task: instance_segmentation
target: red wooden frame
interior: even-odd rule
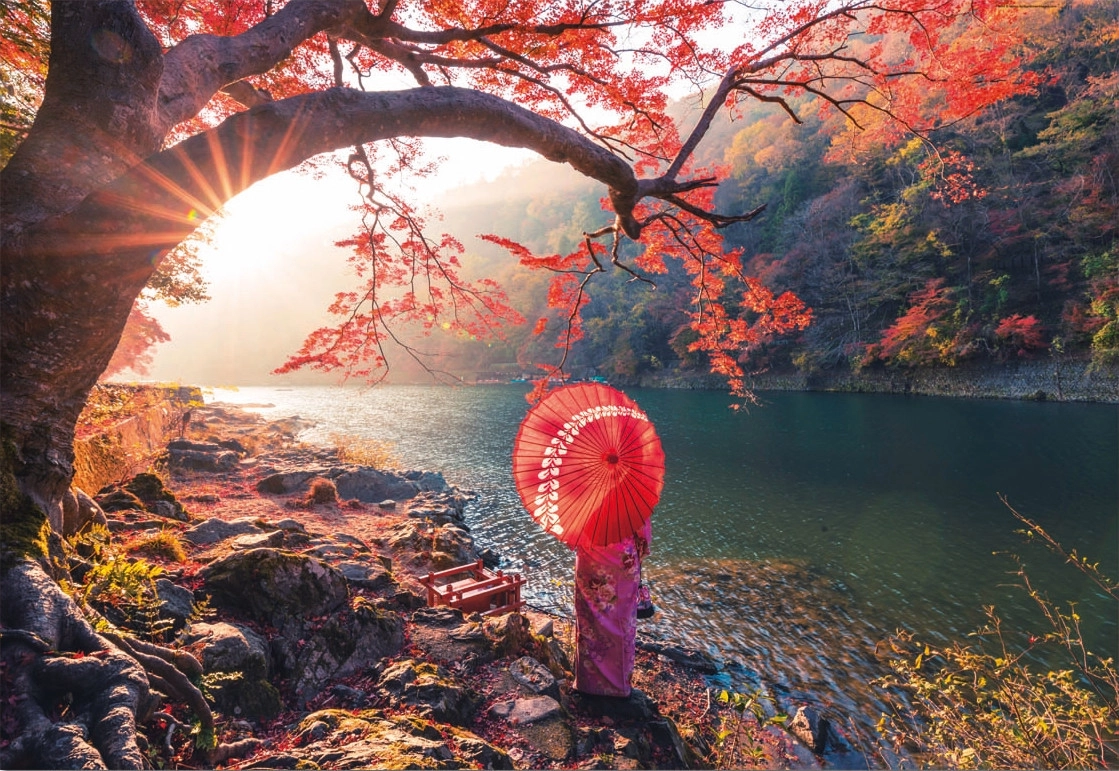
[[[491,572],[484,567],[482,559],[473,563],[436,572],[429,572],[426,578],[419,579],[427,589],[427,603],[432,607],[444,605],[460,609],[465,613],[479,612],[483,615],[494,615],[518,610],[525,604],[521,597],[521,589],[525,580],[518,574],[505,574],[500,570]]]

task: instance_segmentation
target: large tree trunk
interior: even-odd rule
[[[20,489],[47,514],[54,529],[61,529],[61,501],[72,475],[74,425],[89,392],[111,356],[136,293],[146,279],[116,282],[97,253],[61,260],[30,254],[21,248],[29,229],[72,209],[98,186],[110,181],[158,148],[162,138],[150,118],[162,71],[162,51],[129,2],[100,3],[53,3],[51,24],[52,50],[44,100],[29,134],[0,176],[0,193],[4,201],[2,266],[3,336],[0,345],[0,405],[6,440],[14,443],[18,458],[13,470]]]

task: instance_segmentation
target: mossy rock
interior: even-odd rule
[[[245,718],[250,720],[271,719],[275,717],[281,712],[283,705],[279,692],[271,683],[262,679],[250,679],[240,672],[218,672],[204,675],[202,683],[218,710],[227,715]]]
[[[132,510],[144,510],[144,502],[138,497],[129,491],[112,487],[108,487],[101,490],[95,498],[96,501],[103,511],[107,513]]]
[[[323,709],[311,713],[300,721],[297,730],[300,734],[307,731],[316,723],[325,723],[332,732],[341,732],[346,733],[358,729],[365,730],[369,723],[382,718],[384,714],[379,710],[373,709],[361,710],[356,712],[342,709]]]
[[[199,573],[215,607],[255,620],[283,627],[290,621],[301,623],[306,618],[334,613],[346,602],[348,595],[348,582],[338,571],[319,560],[306,556],[271,548],[258,548],[233,553],[210,564]]]
[[[297,705],[302,705],[321,692],[324,683],[331,679],[344,678],[374,666],[384,658],[395,654],[404,644],[403,620],[396,614],[379,612],[375,609],[360,606],[338,612],[308,628],[289,627],[273,640],[273,651],[278,672],[289,681]]]
[[[158,475],[146,472],[138,474],[123,486],[124,490],[138,497],[144,504],[144,508],[149,511],[178,520],[185,521],[189,518],[183,505],[179,502],[171,491],[166,488],[163,481]],[[163,511],[168,507],[157,505],[161,502],[170,505],[170,511]]]
[[[421,714],[441,722],[462,725],[468,724],[472,719],[479,702],[468,688],[454,679],[445,669],[432,663],[406,659],[392,665],[383,672],[377,686],[378,691],[394,706],[406,705],[419,710]]]
[[[140,473],[127,482],[123,487],[144,501],[166,500],[174,501],[175,497],[170,491],[166,490],[162,480],[157,475],[150,473]]]
[[[374,710],[352,713],[342,710],[320,710],[309,715],[299,724],[300,733],[310,732],[317,726],[322,736],[304,748],[303,755],[312,762],[338,769],[455,769],[467,767],[513,768],[506,753],[469,732],[410,715],[386,715]],[[454,735],[453,749],[446,739],[448,733]]]
[[[14,470],[20,458],[9,428],[5,425],[0,430],[0,572],[4,572],[25,559],[40,560],[47,558],[49,550],[48,542],[51,530],[48,517],[32,500],[19,489]]]

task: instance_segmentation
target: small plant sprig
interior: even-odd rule
[[[714,764],[715,768],[741,768],[746,764],[758,766],[766,761],[764,745],[757,734],[770,725],[783,725],[787,720],[788,715],[780,714],[768,716],[764,703],[773,699],[759,690],[748,694],[722,690],[716,700],[726,708],[715,735]]]

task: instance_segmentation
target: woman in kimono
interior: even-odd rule
[[[641,585],[641,561],[648,555],[651,536],[651,524],[647,521],[640,532],[618,543],[607,546],[581,546],[576,549],[575,582],[576,654],[574,687],[584,694],[622,697],[629,697],[631,689],[631,677],[634,665],[637,611]]]

